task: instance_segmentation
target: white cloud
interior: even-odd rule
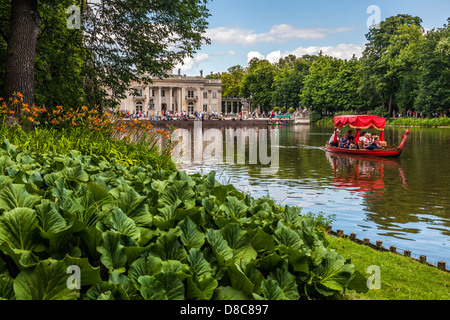
[[[364,45],[346,44],[340,44],[336,46],[311,46],[306,48],[304,47],[300,47],[294,50],[289,52],[289,51],[285,52],[283,56],[288,56],[286,55],[292,54],[298,57],[300,57],[306,54],[318,54],[321,50],[325,56],[326,55],[332,56],[336,58],[343,59],[351,59],[354,53],[357,58],[361,57],[364,49]]]
[[[254,57],[255,57],[261,60],[265,59],[272,63],[278,62],[280,58],[283,58],[291,54],[297,57],[301,57],[306,54],[311,55],[318,55],[321,50],[324,56],[326,55],[341,59],[351,59],[354,54],[358,58],[360,58],[364,49],[363,45],[347,44],[340,44],[336,46],[320,46],[300,47],[294,50],[290,51],[286,51],[282,54],[280,50],[273,51],[266,56],[256,51],[251,51],[247,54],[247,58],[248,62]]]
[[[265,59],[265,56],[259,52],[255,51],[250,51],[249,53],[248,51],[247,57],[247,61],[248,63],[251,59],[255,58],[259,58],[257,59],[261,60]]]
[[[181,69],[181,71],[189,71],[193,69],[199,65],[202,62],[209,60],[210,58],[209,54],[205,53],[203,53],[193,57],[195,58],[190,57],[186,57],[183,61],[183,63],[180,63],[175,66],[175,69]]]
[[[292,25],[284,24],[272,26],[268,32],[262,33],[256,33],[255,30],[249,29],[243,29],[239,27],[219,27],[207,30],[205,36],[211,39],[213,42],[221,44],[239,44],[247,46],[262,42],[273,43],[285,43],[294,40],[313,40],[325,38],[328,34],[345,32],[353,29],[351,28],[300,28]]]

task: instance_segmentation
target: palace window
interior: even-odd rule
[[[206,98],[204,99],[208,98],[208,93],[206,92],[203,93],[203,98]]]
[[[189,102],[188,105],[188,114],[193,114],[194,112],[194,104],[193,102]]]
[[[208,105],[204,104],[206,105],[203,105],[203,112],[208,112]]]
[[[187,94],[188,92],[188,98],[194,98],[194,91],[192,90],[188,90]]]
[[[213,91],[213,99],[217,99],[217,92],[215,91]]]
[[[165,97],[165,90],[161,90],[161,97]]]
[[[143,103],[141,101],[137,101],[139,102],[136,102],[136,113],[143,112]]]

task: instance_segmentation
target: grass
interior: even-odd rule
[[[343,238],[338,238],[331,236],[327,236],[330,246],[346,258],[351,258],[352,262],[359,271],[369,278],[370,274],[364,274],[369,266],[375,265],[379,266],[381,273],[381,289],[377,290],[369,290],[367,293],[359,294],[349,290],[345,295],[345,299],[350,300],[450,300],[450,273],[445,272],[436,268],[426,265],[407,257],[394,253],[377,251],[370,247],[358,244],[350,240]]]

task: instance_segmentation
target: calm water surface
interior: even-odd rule
[[[450,129],[436,129],[412,128],[404,151],[400,158],[373,159],[338,155],[326,153],[321,149],[333,131],[333,127],[313,126],[287,126],[283,127],[260,128],[268,131],[276,130],[279,137],[279,167],[275,175],[261,172],[262,164],[250,164],[248,154],[244,164],[227,164],[216,159],[179,164],[179,168],[188,172],[206,174],[211,171],[217,171],[216,177],[220,182],[233,184],[239,189],[256,197],[269,195],[283,205],[301,206],[303,213],[311,212],[337,216],[332,230],[343,229],[345,234],[356,233],[359,239],[369,238],[373,244],[378,240],[382,241],[385,248],[395,244],[400,252],[406,249],[411,250],[414,257],[426,255],[428,260],[436,265],[438,260],[450,262]],[[387,141],[391,144],[399,144],[405,128],[388,128],[385,133]],[[227,139],[226,129],[216,129],[223,133],[223,151],[225,155]],[[208,142],[204,142],[203,148],[207,148]],[[250,144],[247,140],[247,153]],[[243,130],[256,130],[253,128],[247,128]]]

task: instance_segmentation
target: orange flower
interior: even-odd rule
[[[56,106],[56,108],[61,110],[63,107],[61,106]]]
[[[74,122],[72,122],[73,127],[74,126],[76,126],[78,125]]]
[[[9,114],[14,114],[15,113],[12,109],[11,111],[10,109]]]
[[[30,122],[34,122],[34,118],[30,117],[28,117],[28,119]]]
[[[17,95],[19,98],[23,98],[23,93],[22,95],[19,91],[19,93],[17,93]]]

